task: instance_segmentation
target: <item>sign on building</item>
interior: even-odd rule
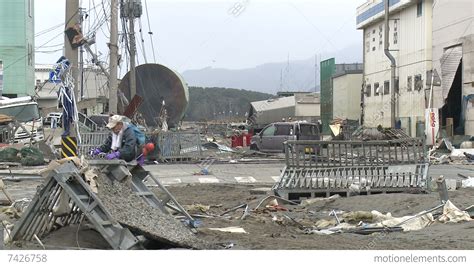
[[[439,120],[438,109],[436,108],[428,108],[430,109],[425,109],[425,113],[426,129],[425,128],[426,136],[426,145],[435,145],[436,143],[436,139],[439,129]]]

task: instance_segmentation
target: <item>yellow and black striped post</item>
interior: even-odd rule
[[[66,136],[62,136],[61,141],[61,152],[62,158],[76,157],[78,156],[77,151],[77,141],[76,137]]]

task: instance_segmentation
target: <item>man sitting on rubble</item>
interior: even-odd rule
[[[123,121],[125,117],[118,115],[114,115],[109,117],[109,121],[106,126],[111,130],[111,133],[106,140],[105,143],[91,152],[92,155],[97,155],[101,153],[108,153],[105,158],[109,160],[116,159],[121,159],[129,162],[136,159],[139,149],[138,145],[139,145],[136,135],[132,126],[127,123]]]

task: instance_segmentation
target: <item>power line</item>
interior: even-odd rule
[[[139,18],[139,28],[141,43],[142,47],[142,51],[145,62],[145,63],[149,63],[148,62],[146,54],[145,46],[145,42],[143,37],[142,24],[141,18]]]
[[[156,64],[155,50],[154,48],[153,37],[153,33],[151,29],[151,26],[149,17],[147,4],[147,0],[145,0],[145,6],[146,14],[148,25],[148,33],[150,38],[151,48],[152,46],[153,59]]]
[[[48,33],[56,29],[62,27],[60,26],[64,25],[64,23],[59,23],[61,24],[58,24],[50,28],[40,31],[35,34],[35,37],[37,37],[44,34]]]

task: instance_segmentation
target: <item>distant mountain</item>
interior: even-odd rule
[[[266,100],[272,97],[272,95],[258,92],[238,89],[216,88],[211,88],[189,87],[190,101],[185,116],[184,120],[189,121],[201,121],[216,120],[232,118],[237,118],[245,119],[245,113],[249,111],[250,103],[254,101]]]
[[[279,91],[315,91],[315,75],[316,77],[316,91],[319,91],[319,66],[315,69],[315,57],[304,60],[294,60],[289,62],[266,63],[252,68],[232,70],[233,69],[215,68],[208,67],[201,69],[184,71],[182,74],[189,86],[204,87],[238,88],[266,93],[275,94]],[[336,58],[336,63],[353,63],[362,61],[362,45],[356,44],[334,53],[324,54],[321,55],[322,60],[334,57]]]

